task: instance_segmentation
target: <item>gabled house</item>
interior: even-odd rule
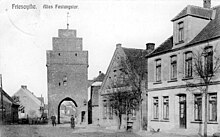
[[[42,115],[42,107],[44,107],[44,103],[43,105],[42,100],[39,100],[32,92],[28,90],[26,85],[22,85],[21,88],[12,96],[18,97],[18,99],[20,103],[23,107],[24,108],[20,111],[19,112],[19,118],[40,118]]]
[[[215,60],[214,56],[220,56],[220,6],[218,6],[211,8],[210,0],[204,0],[204,7],[194,6],[190,5],[184,8],[177,16],[172,19],[173,25],[173,35],[166,40],[148,56],[148,91],[147,89],[148,97],[148,127],[155,130],[160,129],[160,131],[171,132],[186,134],[203,134],[205,105],[205,99],[199,88],[193,90],[186,84],[191,83],[199,87],[201,81],[195,72],[195,55],[200,51],[207,51],[200,58],[203,63],[207,65],[207,71],[213,69]],[[220,88],[219,81],[219,74],[215,74],[215,77],[209,87],[208,95],[208,133],[210,135],[219,130],[220,114],[220,110],[216,108],[220,105],[219,101],[220,95],[218,89]]]
[[[121,46],[121,44],[117,44],[114,54],[109,65],[104,79],[101,86],[100,90],[99,103],[100,113],[99,117],[100,125],[108,127],[115,128],[128,129],[128,121],[132,123],[132,127],[134,131],[140,129],[140,119],[143,119],[143,116],[146,116],[147,111],[146,104],[146,94],[144,94],[143,101],[139,104],[143,105],[139,107],[140,109],[133,108],[128,110],[128,102],[136,101],[140,98],[130,97],[127,96],[121,100],[122,107],[122,118],[121,125],[119,124],[118,119],[116,115],[117,110],[112,106],[112,102],[114,102],[118,99],[110,98],[114,93],[121,93],[125,95],[132,95],[138,90],[141,92],[145,92],[145,87],[146,79],[147,69],[147,63],[144,57],[151,52],[154,48],[154,43],[148,43],[146,49],[142,49],[126,48]]]

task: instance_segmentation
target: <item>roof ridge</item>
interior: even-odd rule
[[[192,5],[186,5],[190,7],[199,8],[205,10],[212,10],[212,8],[205,8],[200,6]]]
[[[121,47],[124,49],[129,49],[142,50],[147,50],[145,49],[141,49],[133,48]]]

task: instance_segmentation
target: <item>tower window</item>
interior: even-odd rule
[[[77,53],[75,53],[75,56],[77,56]]]
[[[66,86],[67,84],[67,76],[64,76],[63,79],[63,85]]]
[[[59,56],[62,54],[58,53],[58,57]]]

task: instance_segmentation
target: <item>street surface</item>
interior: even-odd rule
[[[69,124],[61,124],[54,127],[53,126],[48,124],[49,125],[5,125],[0,127],[0,137],[190,137],[188,136],[178,135],[174,134],[156,133],[153,134],[149,132],[139,132],[135,133],[129,132],[106,129],[101,127],[93,126],[89,125],[91,126],[84,127],[86,126],[76,127],[75,129],[71,129]],[[195,137],[197,136],[192,136]]]
[[[1,126],[0,135],[0,137],[142,137],[138,135],[130,132],[119,132],[107,130],[103,129],[99,127],[76,127],[75,129],[71,129],[69,124],[64,124],[66,125],[58,125],[55,127],[50,126],[52,125],[7,125]]]

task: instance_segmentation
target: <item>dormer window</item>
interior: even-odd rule
[[[179,22],[178,25],[178,41],[179,43],[184,41],[184,23],[183,22]]]

